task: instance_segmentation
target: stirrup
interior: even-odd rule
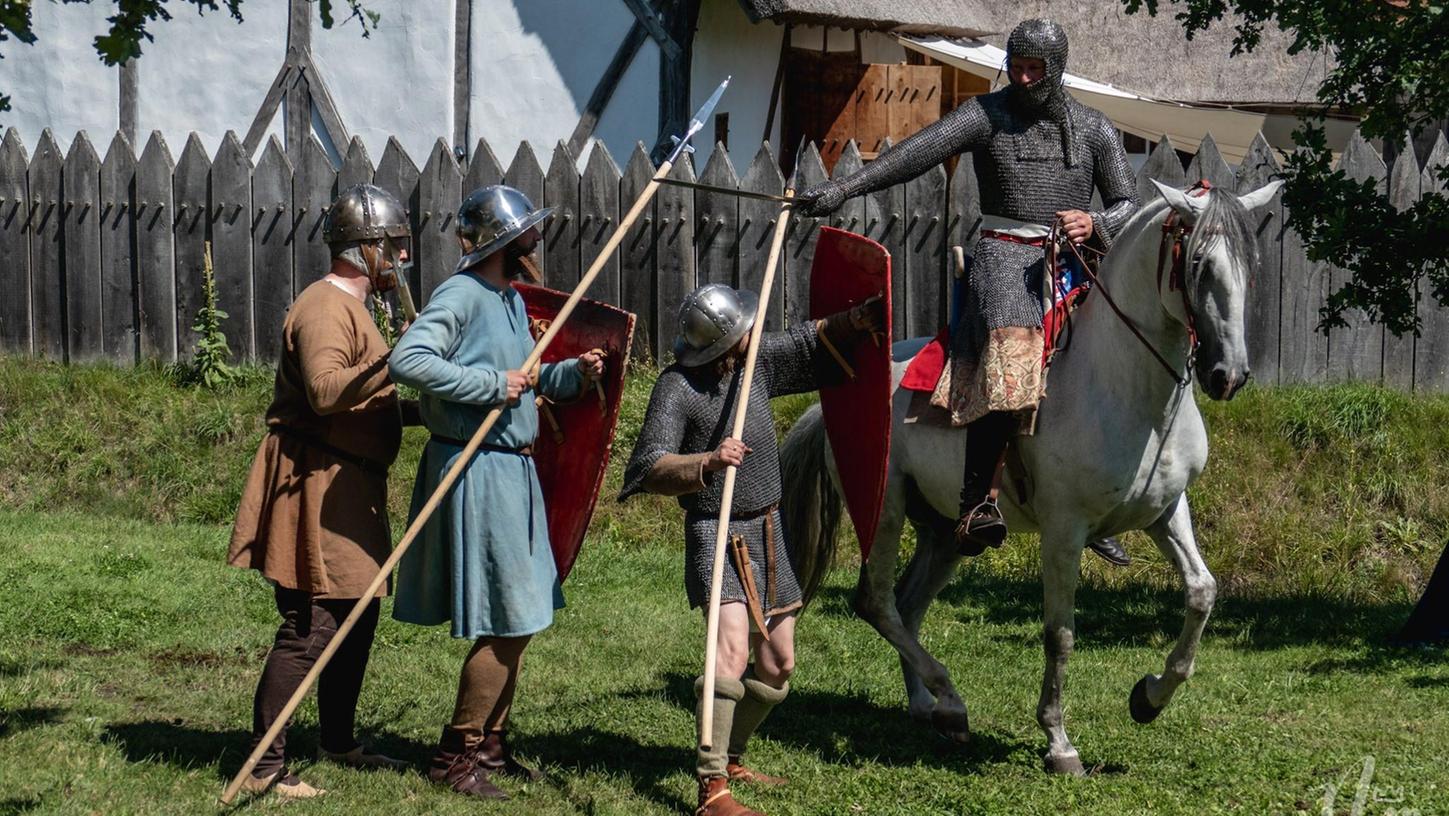
[[[960,553],[964,556],[979,556],[987,547],[998,548],[1004,543],[1007,533],[1007,526],[995,500],[988,497],[962,516],[955,531],[955,537]]]

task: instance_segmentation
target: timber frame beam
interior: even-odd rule
[[[677,60],[681,57],[683,49],[678,42],[668,31],[666,25],[659,17],[646,0],[623,0],[625,4],[634,14],[638,23],[642,25],[659,46],[667,59]],[[683,2],[693,2],[693,0],[683,0]]]
[[[299,150],[312,131],[312,111],[315,107],[327,136],[339,152],[346,152],[350,137],[324,79],[318,70],[311,54],[311,0],[290,0],[286,56],[243,141],[244,149],[249,157],[254,155],[283,100],[287,100],[285,131],[287,151]]]

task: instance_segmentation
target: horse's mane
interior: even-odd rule
[[[1246,284],[1245,278],[1256,263],[1257,243],[1252,220],[1248,211],[1235,194],[1214,188],[1207,196],[1207,206],[1196,216],[1186,249],[1188,259],[1194,258],[1213,241],[1220,240],[1224,242],[1233,264],[1232,274],[1238,276],[1237,284]],[[1153,195],[1152,200],[1142,205],[1123,228],[1120,235],[1132,234],[1161,224],[1169,205],[1159,196]],[[1193,285],[1200,271],[1199,265],[1193,264],[1188,272]]]

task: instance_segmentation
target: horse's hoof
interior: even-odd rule
[[[1129,709],[1132,719],[1139,724],[1147,724],[1153,722],[1160,714],[1163,708],[1153,706],[1148,699],[1146,691],[1146,684],[1150,674],[1140,679],[1133,687],[1129,700]]]
[[[961,745],[968,745],[971,739],[968,716],[965,711],[954,712],[938,710],[934,710],[931,715],[931,723],[934,729],[943,737]]]
[[[1086,776],[1085,768],[1076,752],[1068,755],[1058,756],[1048,754],[1044,760],[1045,769],[1048,773],[1056,775]]]

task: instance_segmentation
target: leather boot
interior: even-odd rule
[[[1004,543],[1007,533],[1007,526],[995,500],[989,497],[962,515],[955,530],[955,540],[961,555],[969,557],[980,555],[987,547],[998,548]]]
[[[753,770],[742,763],[742,756],[735,755],[728,758],[727,775],[729,781],[734,782],[774,787],[788,784],[789,780],[782,777],[772,776]]]
[[[764,816],[764,814],[746,807],[734,800],[730,791],[727,777],[698,778],[698,805],[694,816]]]
[[[1118,566],[1128,566],[1132,563],[1132,559],[1120,542],[1116,537],[1108,537],[1088,542],[1087,547],[1109,563]]]
[[[491,782],[488,771],[480,766],[481,758],[480,747],[469,747],[463,734],[450,727],[445,727],[436,750],[429,764],[427,775],[431,781],[444,785],[461,794],[489,800],[504,800],[510,797]]]
[[[1002,465],[1009,440],[1019,424],[1016,416],[995,410],[967,424],[967,444],[961,496],[960,515],[954,538],[961,556],[978,556],[988,547],[1000,547],[1007,536],[1007,526],[996,503],[993,487]]]
[[[480,766],[491,774],[499,774],[527,782],[541,781],[544,777],[543,773],[517,761],[506,741],[505,730],[489,731],[479,747],[481,760]]]

